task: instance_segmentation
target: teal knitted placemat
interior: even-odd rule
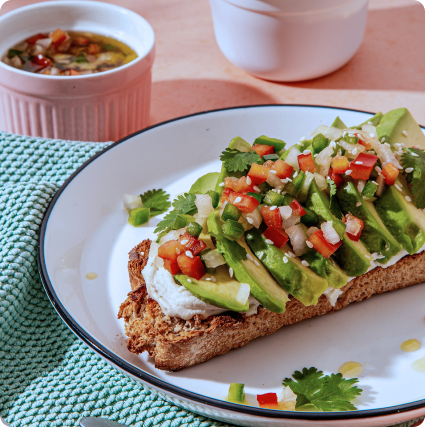
[[[100,144],[62,141],[23,137],[0,132],[0,415],[14,427],[29,426],[51,427],[56,426],[78,426],[79,419],[89,416],[100,416],[131,426],[192,427],[225,426],[172,405],[144,387],[115,370],[72,334],[54,310],[44,291],[38,275],[37,260],[38,233],[44,213],[54,194],[73,171],[109,144]],[[414,422],[408,422],[403,427],[409,427]]]

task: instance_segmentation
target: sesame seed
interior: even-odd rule
[[[251,218],[247,217],[246,219],[249,224],[253,224],[254,220]]]
[[[358,151],[357,147],[356,149],[355,147],[352,152],[353,155],[357,155]]]
[[[372,184],[378,185],[377,182],[375,182],[374,180],[370,182],[374,183]]]
[[[352,170],[348,170],[344,173],[347,175],[350,175],[352,172]]]
[[[374,124],[370,121],[369,120],[367,124],[372,125]]]
[[[304,259],[301,263],[303,266],[308,267],[309,267],[309,263],[306,261]]]
[[[394,185],[397,190],[401,192],[402,192],[402,187],[401,189],[400,185],[396,184]]]
[[[186,250],[185,255],[191,258],[193,258],[193,254],[189,251],[187,251]]]
[[[218,185],[221,187],[223,187],[225,185],[224,182],[223,182]]]
[[[381,144],[382,143],[385,141],[385,137],[384,136],[381,140]]]
[[[362,205],[362,203],[361,202],[357,202],[356,205],[356,207],[358,207]]]
[[[260,189],[256,186],[253,187],[256,192],[260,192]]]
[[[298,171],[295,171],[293,175],[293,179],[294,178],[298,175]]]
[[[404,143],[400,143],[398,144],[402,147],[400,148],[405,148],[406,147]]]
[[[233,276],[233,269],[231,268],[229,268],[229,274],[232,279]]]
[[[211,281],[216,282],[216,278],[213,276],[211,276]]]
[[[270,170],[269,173],[275,174],[278,173],[274,170]]]
[[[304,136],[302,137],[301,137],[299,141],[302,142],[306,140],[306,137]]]
[[[144,252],[140,252],[140,253],[143,257],[144,253]]]
[[[406,173],[410,173],[413,172],[414,168],[410,167],[411,168],[406,168],[405,171]]]
[[[248,176],[247,175],[246,181],[247,185],[250,185],[252,182],[250,177]]]
[[[389,143],[387,142],[386,142],[382,145],[388,146],[386,147],[391,147]]]
[[[288,255],[292,258],[296,257],[296,256],[293,252],[289,251],[291,252],[288,252]]]
[[[408,136],[408,134],[406,130],[403,130],[402,134],[406,137]]]
[[[276,206],[271,206],[270,209],[272,211],[276,209],[278,207]]]
[[[288,259],[285,255],[283,258],[283,261],[285,264],[288,263],[289,260]]]
[[[306,243],[309,248],[313,248],[313,244],[309,241],[306,241]]]
[[[234,201],[234,203],[240,203],[242,201],[241,197],[237,197]]]
[[[274,242],[272,240],[268,239],[267,239],[264,241],[268,244],[274,244]]]
[[[415,152],[410,152],[411,155],[415,157],[418,157],[418,154],[414,153]]]
[[[292,179],[290,178],[286,178],[287,182],[292,182]]]
[[[356,161],[355,164],[361,165],[364,163],[361,161]]]
[[[373,137],[371,138],[375,137],[375,134],[374,133],[370,133],[370,137]]]
[[[259,267],[260,265],[260,263],[256,260],[254,260],[255,265]]]
[[[211,281],[211,278],[207,278],[204,280],[208,281]]]
[[[303,151],[303,155],[307,155],[311,154],[311,150],[306,149],[306,150]]]
[[[409,196],[405,196],[406,201],[411,202],[412,200]]]
[[[188,240],[184,239],[186,240],[182,240],[180,243],[183,245],[187,244],[188,242]]]
[[[316,153],[316,155],[315,153],[313,157],[316,158],[316,156],[320,153]]]
[[[191,279],[187,279],[188,282],[191,283],[192,283]]]
[[[330,143],[330,147],[332,148],[336,148],[336,144],[335,141],[331,141]]]
[[[179,248],[176,248],[175,252],[178,254],[182,253],[181,252]]]
[[[377,166],[376,165],[375,170],[379,175],[382,171],[382,170],[379,166]]]

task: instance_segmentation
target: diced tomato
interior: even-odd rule
[[[329,171],[329,175],[330,179],[334,181],[336,186],[338,187],[344,183],[345,182],[344,179],[341,174],[336,173],[334,172],[332,166]]]
[[[261,395],[257,395],[257,402],[258,402],[260,406],[268,406],[266,407],[274,406],[278,407],[278,401],[277,394],[275,393],[268,393]]]
[[[170,240],[161,245],[158,249],[158,256],[163,259],[167,259],[171,261],[176,262],[177,261],[177,257],[182,253],[184,253],[185,249],[182,244],[178,241],[174,240]]]
[[[399,174],[399,170],[395,167],[393,163],[387,163],[382,169],[382,175],[384,176],[385,182],[388,185],[394,185],[397,179]]]
[[[261,208],[261,212],[264,221],[268,227],[282,228],[282,217],[281,217],[279,209],[275,207],[274,208],[269,206],[262,206]]]
[[[349,238],[354,241],[358,241],[360,238],[361,233],[364,227],[364,224],[362,220],[356,217],[351,214],[347,214],[344,221],[347,225],[346,233]],[[350,225],[356,228],[360,227],[358,232],[355,234],[349,233],[347,230],[349,229]]]
[[[251,180],[250,177],[247,183],[247,177],[243,176],[237,180],[236,181],[229,177],[225,178],[224,184],[225,183],[225,188],[229,188],[236,192],[241,193],[255,192],[254,187],[254,185]]]
[[[300,217],[306,215],[306,212],[298,202],[294,199],[290,204],[289,206],[291,207],[294,214],[300,216]]]
[[[293,171],[293,167],[284,161],[280,159],[276,160],[271,168],[271,169],[276,171],[276,176],[280,179],[285,179],[290,177]]]
[[[67,35],[59,28],[57,29],[51,33],[50,38],[52,39],[52,43],[57,47],[67,39]]]
[[[264,155],[275,154],[275,149],[273,145],[254,144],[254,145],[251,149],[251,151],[254,151],[262,158]]]
[[[193,255],[197,255],[203,250],[206,248],[206,244],[201,240],[196,238],[197,237],[192,236],[187,233],[185,233],[181,236],[180,237],[179,241],[182,246],[183,246],[184,250],[184,251],[189,250]]]
[[[31,60],[32,63],[38,66],[40,66],[40,68],[44,68],[52,65],[52,62],[47,58],[41,54],[37,54],[39,55],[34,56]]]
[[[336,244],[332,244],[326,241],[323,234],[323,230],[318,230],[314,233],[313,233],[307,241],[310,242],[317,251],[326,258],[328,258],[340,247],[343,242],[341,241]]]
[[[26,42],[30,44],[34,44],[39,40],[49,38],[45,35],[40,33],[38,34],[27,39],[26,38]]]
[[[366,142],[363,138],[361,134],[359,134],[355,133],[354,135],[359,139],[358,142],[358,143],[362,145],[367,149],[365,150],[370,150],[372,147],[371,143]]]
[[[87,38],[83,37],[75,37],[73,40],[74,43],[80,46],[85,46],[90,41]]]
[[[231,188],[225,188],[222,194],[220,201],[220,203],[225,203],[223,202],[228,201],[228,198],[229,196],[232,192]]]
[[[80,72],[76,70],[71,69],[70,71],[69,69],[69,75],[73,76],[77,76],[80,75]]]
[[[307,154],[302,154],[298,155],[298,162],[300,169],[304,172],[316,172],[316,165],[315,165],[313,157],[311,153]]]
[[[254,163],[251,166],[250,170],[248,173],[248,175],[252,181],[255,185],[259,185],[263,183],[267,180],[269,173],[269,169],[261,165]]]
[[[205,268],[199,255],[193,258],[190,257],[185,254],[180,254],[177,259],[178,266],[183,274],[187,275],[196,279],[196,280],[200,280],[205,274]]]
[[[286,232],[281,228],[277,228],[273,226],[269,226],[265,231],[263,234],[265,238],[271,240],[276,247],[281,248],[289,239],[289,238]]]
[[[233,192],[231,192],[228,198],[229,203],[230,203],[237,207],[241,212],[246,213],[250,213],[254,211],[258,206],[259,205],[259,201],[253,197],[239,193]]]
[[[93,55],[94,55],[100,52],[100,50],[99,45],[95,44],[90,44],[88,47],[88,54]]]
[[[346,156],[337,156],[332,159],[332,168],[335,174],[336,173],[341,174],[346,172],[349,168],[350,164]]]
[[[180,273],[181,271],[178,265],[177,261],[174,261],[176,262],[166,259],[164,259],[164,268],[170,272],[170,274],[174,276],[175,275]]]
[[[373,169],[378,159],[378,156],[364,153],[360,153],[355,160],[351,162],[350,167],[352,171],[350,176],[354,179],[359,179],[368,180]]]

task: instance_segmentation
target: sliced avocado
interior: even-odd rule
[[[425,214],[422,210],[417,208],[414,203],[406,201],[406,196],[413,200],[405,180],[400,174],[397,185],[403,190],[399,191],[394,185],[386,186],[383,194],[375,202],[376,210],[384,224],[394,237],[403,247],[409,254],[414,255],[425,243]]]
[[[217,181],[221,173],[217,172],[213,172],[205,175],[199,178],[192,186],[189,192],[189,193],[194,194],[205,194],[209,191],[215,189]]]
[[[238,150],[242,152],[247,152],[251,150],[251,145],[241,137],[236,137],[231,140],[229,144],[229,148]],[[230,174],[222,164],[222,168],[217,180],[214,190],[221,195],[223,193],[224,187],[219,184],[223,183],[226,177],[230,176]],[[243,176],[243,172],[232,172],[232,176],[239,178]]]
[[[369,252],[382,254],[386,257],[376,260],[383,264],[387,263],[392,257],[401,251],[402,247],[387,229],[377,212],[372,202],[363,199],[353,182],[347,182],[339,187],[338,186],[337,196],[344,214],[350,213],[363,221],[364,225],[360,238]]]
[[[383,114],[382,112],[379,112],[376,114],[371,118],[362,123],[358,126],[356,128],[360,130],[361,130],[363,125],[371,124],[376,127],[380,122],[382,120]]]
[[[186,275],[175,275],[174,278],[192,294],[196,297],[208,304],[225,309],[238,312],[246,312],[249,308],[248,298],[250,293],[247,285],[231,278],[229,274],[229,269],[225,266],[219,266],[214,274],[217,282],[208,281],[203,279],[197,280]]]
[[[222,236],[221,227],[221,220],[219,217],[219,212],[216,211],[209,215],[207,223],[209,232],[216,238],[217,248],[218,252],[224,257],[228,266],[233,269],[234,274],[237,280],[242,283],[248,283],[251,289],[251,293],[265,308],[276,313],[280,313],[284,312],[288,297],[286,293],[282,288],[273,278],[267,270],[256,258],[246,243],[244,237],[237,242],[226,239]]]
[[[389,143],[392,147],[396,143],[404,143],[407,147],[411,147],[415,146],[425,150],[425,136],[417,123],[407,108],[400,108],[384,114],[377,128],[378,137],[380,141],[385,137],[385,142]],[[407,131],[407,136],[403,135],[403,131]]]
[[[255,139],[254,144],[271,145],[273,145],[275,149],[275,153],[278,154],[283,150],[285,149],[286,143],[283,141],[279,139],[271,138],[264,135],[261,136]]]
[[[337,116],[333,123],[332,122],[331,127],[334,127],[340,129],[346,129],[347,127],[343,121],[341,120],[339,116]]]
[[[320,191],[315,181],[310,185],[309,195],[305,204],[307,208],[313,211],[319,217],[319,224],[328,221],[333,221],[333,225],[338,234],[342,237],[343,243],[336,251],[333,256],[338,265],[342,268],[347,275],[352,277],[359,276],[365,273],[370,266],[370,260],[368,257],[370,254],[362,243],[352,241],[345,233],[345,224],[333,216],[329,208],[329,198],[326,193]]]
[[[311,305],[316,305],[320,296],[322,295],[328,286],[327,280],[317,275],[309,268],[303,265],[298,257],[291,257],[285,255],[292,250],[287,243],[281,248],[276,247],[275,245],[266,243],[266,239],[259,230],[254,229],[246,232],[246,240],[252,250],[282,287],[290,294],[306,306]]]
[[[322,256],[319,252],[313,249],[309,249],[306,253],[300,256],[301,259],[308,262],[310,269],[320,276],[327,280],[329,286],[333,288],[338,289],[347,284],[348,278],[346,274],[342,270],[335,262],[332,258],[327,259]]]

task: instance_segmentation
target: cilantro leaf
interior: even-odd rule
[[[294,372],[293,377],[296,381],[291,378],[285,378],[282,385],[287,386],[297,395],[296,409],[305,409],[309,408],[327,412],[332,411],[345,411],[358,409],[350,402],[363,391],[353,384],[358,382],[356,378],[350,379],[344,379],[340,373],[323,376],[323,371],[319,371],[313,367],[309,369],[303,368],[302,372],[298,371]]]
[[[412,172],[406,174],[407,181],[411,186],[411,192],[413,196],[414,202],[417,208],[421,209],[425,209],[425,151],[417,148],[407,148],[404,152],[401,158],[401,164],[405,169],[409,168],[413,168]]]
[[[327,182],[329,190],[330,196],[330,205],[329,207],[331,212],[336,218],[340,220],[342,216],[342,214],[341,207],[336,195],[337,191],[336,183],[332,180],[328,179]]]
[[[230,172],[238,172],[236,171],[244,172],[250,167],[252,163],[261,163],[261,157],[256,153],[251,151],[247,152],[242,152],[236,149],[226,148],[227,149],[221,153],[220,159],[223,163],[225,168]]]
[[[240,244],[235,241],[233,241],[222,236],[217,236],[217,251],[226,259],[227,254],[231,253],[233,258],[238,261],[247,259],[247,253],[245,249]]]
[[[169,196],[164,190],[160,189],[159,190],[153,189],[155,190],[150,190],[140,195],[143,203],[143,207],[150,208],[150,217],[156,216],[165,212],[171,207],[171,203],[169,200]]]
[[[196,204],[195,206],[196,195],[187,193],[182,194],[184,195],[180,195],[173,201],[172,205],[174,209],[166,215],[162,221],[158,223],[157,227],[154,231],[155,233],[159,233],[163,231],[171,229],[178,214],[187,214],[192,215],[197,212]]]

